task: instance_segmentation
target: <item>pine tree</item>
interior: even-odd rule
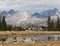
[[[7,30],[12,31],[12,25],[9,24],[7,28]]]
[[[48,31],[51,31],[51,17],[49,15],[47,22],[48,27]]]
[[[23,29],[22,26],[17,27],[17,30],[22,31],[24,31],[24,27]]]
[[[59,20],[59,32],[60,30],[60,18]]]
[[[15,31],[17,30],[17,26],[15,25],[13,28],[14,32]]]
[[[60,31],[60,20],[58,15],[56,23],[56,31]]]
[[[53,31],[55,30],[55,25],[54,20],[51,20],[50,26],[50,30]]]
[[[2,22],[2,30],[5,31],[7,30],[7,25],[5,19],[5,17],[3,15]]]
[[[2,28],[1,21],[1,16],[0,19],[0,31],[2,30],[1,26]]]

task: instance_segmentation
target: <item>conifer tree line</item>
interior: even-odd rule
[[[48,31],[60,31],[60,20],[59,16],[57,16],[57,20],[50,19],[52,18],[49,16],[47,21],[48,29],[47,27]]]
[[[13,26],[9,24],[8,26],[5,20],[5,19],[4,15],[3,17],[0,17],[0,31],[9,31],[16,30],[20,31],[25,30],[23,28],[19,26],[20,27],[15,26],[17,25]]]

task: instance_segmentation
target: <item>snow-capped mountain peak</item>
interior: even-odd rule
[[[17,12],[16,11],[12,9],[11,8],[8,12],[9,14],[13,14]]]

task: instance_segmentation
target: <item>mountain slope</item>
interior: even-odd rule
[[[32,17],[32,14],[35,14],[31,12],[18,12],[12,15],[13,16],[10,15],[9,14],[7,18],[6,16],[6,20],[7,24],[18,25],[18,26],[21,25],[25,25],[30,23],[31,24],[40,24],[41,22],[41,24],[45,22],[45,19],[41,19],[36,17]],[[42,21],[43,21],[43,22],[42,23]]]
[[[1,17],[5,16],[6,18],[9,13],[11,15],[16,13],[16,11],[12,9],[8,11],[8,12],[4,10],[5,11],[0,11],[0,17]]]
[[[7,14],[9,13],[5,11],[1,11],[3,12],[0,12],[0,15],[1,17],[9,15]]]
[[[57,16],[60,16],[60,11],[57,9],[55,8],[44,12],[40,14],[41,13],[34,13],[30,11],[24,12],[18,12],[11,15],[9,14],[6,18],[7,25],[8,24],[17,25],[17,26],[21,25],[25,26],[24,25],[30,24],[41,25],[47,25],[47,17],[50,16],[51,16],[52,19],[57,19]]]
[[[12,15],[13,16],[9,15],[6,17],[6,19],[7,23],[14,24],[21,23],[19,22],[24,21],[27,20],[30,16],[31,18],[31,14],[33,13],[29,12],[18,12]]]
[[[9,14],[13,14],[17,12],[16,11],[12,9],[8,11]]]
[[[34,16],[38,18],[47,18],[49,16],[54,16],[58,13],[60,13],[60,11],[56,8],[48,10],[47,10],[41,13],[36,13],[31,16]]]

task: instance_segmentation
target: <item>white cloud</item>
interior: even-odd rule
[[[60,0],[0,0],[0,9],[9,9],[13,8],[14,9],[27,10],[40,9],[45,9],[57,7],[59,10],[60,8]]]

